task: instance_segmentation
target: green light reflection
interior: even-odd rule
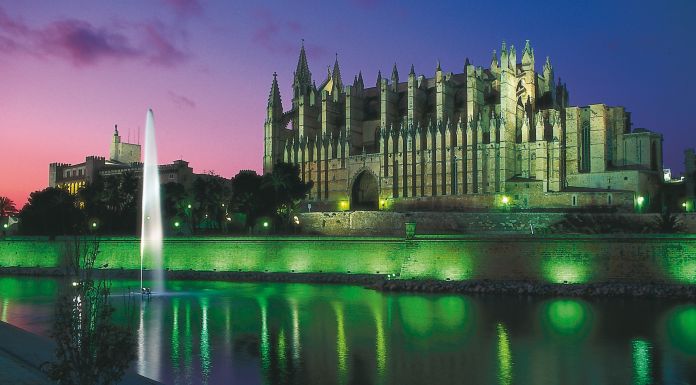
[[[258,300],[261,313],[261,340],[260,347],[261,365],[263,372],[264,381],[267,381],[270,367],[270,347],[268,331],[268,306],[266,298],[260,297]]]
[[[179,300],[177,297],[172,300],[172,333],[171,342],[172,350],[171,359],[174,370],[175,376],[178,376],[179,372],[179,364],[180,354],[179,350],[180,346],[179,339],[179,324],[178,320]]]
[[[633,385],[648,385],[652,383],[651,374],[651,359],[650,352],[651,346],[647,341],[639,339],[635,339],[631,341],[632,345],[633,371]]]
[[[209,306],[208,301],[208,297],[204,297],[200,299],[202,312],[201,319],[202,324],[201,329],[200,346],[202,377],[204,383],[207,383],[212,367],[210,355],[210,346],[208,326],[208,310]]]
[[[348,370],[347,366],[348,350],[344,326],[345,322],[343,305],[339,303],[333,302],[332,305],[336,314],[337,330],[337,350],[339,383],[342,384],[346,383]]]
[[[676,308],[667,315],[666,322],[666,330],[671,344],[684,353],[688,355],[696,355],[696,306],[692,305],[684,305]]]
[[[377,376],[379,383],[383,383],[386,376],[386,361],[387,355],[386,351],[387,347],[384,326],[384,322],[382,314],[382,307],[377,303],[373,301],[371,307],[371,308],[375,322],[376,332],[375,344],[376,352],[377,372]]]
[[[542,312],[541,315],[543,330],[551,332],[553,335],[564,338],[582,339],[587,335],[592,326],[592,311],[589,305],[585,301],[570,299],[559,299],[545,302],[541,307]]]
[[[278,351],[278,362],[281,374],[285,376],[287,372],[286,355],[286,344],[285,331],[281,328],[279,332],[277,349]]]
[[[9,306],[9,300],[10,299],[7,298],[3,299],[2,310],[2,311],[0,315],[0,320],[3,322],[8,322],[7,319],[7,314]]]
[[[192,374],[192,345],[193,345],[191,329],[191,313],[190,302],[186,300],[185,313],[185,325],[184,332],[185,336],[184,351],[184,368],[185,378],[190,381]]]
[[[407,333],[412,335],[424,337],[431,335],[433,324],[433,302],[421,296],[404,295],[397,299],[401,320]]]
[[[499,367],[498,376],[499,383],[503,385],[508,385],[512,384],[512,358],[509,343],[509,339],[507,331],[502,323],[498,323],[496,327],[497,331],[497,336],[498,344],[497,342],[498,369]]]
[[[299,318],[297,302],[294,300],[291,301],[292,332],[292,357],[296,365],[299,361],[301,347],[300,342],[300,335]]]

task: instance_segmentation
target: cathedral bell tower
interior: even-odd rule
[[[267,106],[267,115],[264,127],[264,157],[263,170],[264,174],[272,172],[274,164],[282,159],[283,144],[280,137],[281,123],[283,112],[281,97],[277,81],[277,74],[274,73]]]

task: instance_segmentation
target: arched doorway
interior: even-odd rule
[[[354,180],[351,192],[351,208],[354,210],[378,210],[378,190],[377,181],[374,175],[367,171],[362,171]]]

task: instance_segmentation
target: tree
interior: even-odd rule
[[[273,172],[264,175],[261,186],[262,194],[269,206],[273,208],[272,214],[280,218],[282,223],[289,225],[292,214],[296,211],[300,203],[306,196],[312,187],[312,182],[303,182],[300,177],[299,166],[289,163],[279,162],[274,165]]]
[[[212,172],[206,175],[199,175],[194,181],[192,187],[192,195],[195,203],[193,208],[194,220],[197,226],[202,226],[208,229],[221,229],[223,221],[225,220],[225,214],[230,201],[230,189],[227,180]]]
[[[77,207],[75,197],[62,189],[49,187],[44,190],[32,192],[27,203],[22,209],[19,214],[20,222],[20,231],[25,234],[36,235],[47,235],[54,237],[57,235],[67,235],[78,234],[84,231],[86,222],[82,211]]]
[[[17,215],[18,211],[13,201],[7,197],[3,196],[0,196],[0,217],[7,217]]]
[[[189,215],[187,215],[188,205],[190,201],[189,197],[184,185],[176,182],[169,182],[161,186],[161,193],[163,216],[168,222],[176,218],[177,221],[190,223]]]
[[[51,335],[56,343],[56,362],[51,363],[48,368],[49,377],[61,384],[80,385],[100,384],[105,385],[117,383],[123,376],[130,363],[135,357],[135,339],[132,332],[132,306],[131,302],[126,306],[128,326],[118,326],[111,320],[115,310],[109,303],[110,283],[104,279],[95,279],[95,262],[100,249],[97,241],[87,242],[76,237],[73,243],[66,248],[64,263],[66,274],[60,293],[55,305],[55,317]]]
[[[241,171],[232,179],[232,188],[233,192],[232,199],[232,203],[235,210],[245,214],[245,227],[252,227],[256,217],[263,206],[263,201],[260,193],[261,189],[262,177],[254,172],[245,171]]]

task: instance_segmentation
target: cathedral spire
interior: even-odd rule
[[[436,71],[441,71],[441,64],[439,59],[438,58],[437,63]]]
[[[396,92],[399,80],[399,77],[397,67],[395,62],[394,64],[391,76],[392,87],[392,91]]]
[[[492,55],[490,67],[492,69],[497,69],[498,67],[498,61],[497,54],[496,50],[492,50]]]
[[[533,48],[530,47],[530,43],[529,40],[526,40],[525,46],[523,50],[522,59],[522,63],[523,69],[528,70],[533,70],[534,66],[534,53]]]
[[[377,81],[376,79],[376,84],[378,88],[381,86],[382,79],[381,70],[378,70]]]
[[[362,73],[360,70],[358,76],[357,81],[357,85],[362,89],[364,88],[364,84],[363,80]]]
[[[306,91],[312,85],[311,73],[309,69],[304,44],[304,39],[302,39],[302,43],[297,65],[294,77],[293,85],[295,96],[303,95]]]
[[[413,63],[410,68],[409,76],[413,75],[414,77],[415,75],[415,71]]]
[[[269,113],[282,113],[282,103],[279,89],[277,79],[277,74],[275,71],[273,74],[273,78],[270,92],[269,93],[268,103]]]
[[[500,68],[505,69],[509,67],[509,61],[507,49],[505,41],[503,41],[502,44],[501,49]]]
[[[334,67],[333,65],[332,78],[334,86],[335,87],[340,91],[343,89],[343,85],[338,61],[338,55],[336,52]]]

